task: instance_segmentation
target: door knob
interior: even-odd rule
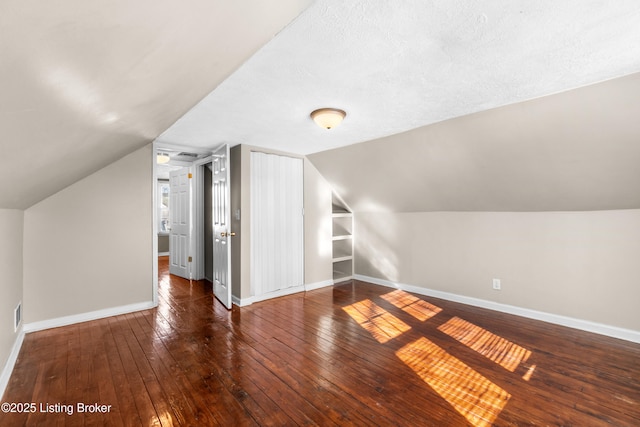
[[[237,234],[234,232],[230,232],[228,233],[222,232],[220,233],[221,237],[225,237],[229,236],[228,237],[234,236]]]

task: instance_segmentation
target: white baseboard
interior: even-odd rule
[[[354,275],[354,279],[397,289],[399,289],[418,294],[470,305],[542,321],[594,333],[638,343],[640,343],[640,331],[636,331],[579,319],[543,312],[466,296],[434,290],[413,285],[404,284],[362,275]]]
[[[232,303],[237,306],[241,307],[250,305],[254,302],[253,301],[252,297],[241,299],[236,296],[232,296]]]
[[[250,305],[253,303],[267,300],[297,293],[319,289],[324,287],[333,286],[333,279],[324,281],[298,286],[280,290],[257,296],[250,297],[241,299],[235,296],[232,296],[232,303],[241,307]]]
[[[158,255],[159,257],[164,256],[170,256],[170,252],[159,252]]]
[[[27,333],[79,323],[139,311],[154,308],[156,305],[151,301],[148,302],[138,303],[115,307],[74,315],[67,316],[29,323],[25,323],[23,328],[25,333]]]
[[[12,401],[8,396],[6,400],[4,397],[4,394],[12,373],[20,351],[24,338],[25,334],[24,330],[21,326],[17,333],[16,338],[9,356],[0,376],[0,398],[2,402],[7,401]]]
[[[326,280],[324,281],[318,282],[304,285],[305,291],[310,291],[330,286],[333,286],[334,283],[333,280]]]
[[[284,296],[290,295],[295,293],[304,292],[305,288],[304,284],[299,286],[296,286],[267,293],[262,295],[252,297],[252,303],[263,301]]]
[[[352,280],[353,278],[354,280],[354,276],[346,276],[338,279],[333,280],[333,285],[342,284],[343,282],[347,282]]]
[[[144,302],[94,311],[85,313],[23,324],[19,330],[16,339],[9,357],[4,367],[0,376],[0,396],[3,396],[13,370],[26,333],[32,332],[84,322],[127,313],[149,309],[156,306],[152,302]]]

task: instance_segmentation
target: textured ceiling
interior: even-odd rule
[[[637,0],[625,1],[456,1],[438,2],[418,0],[386,1],[356,0],[317,0],[288,27],[261,49],[199,104],[161,135],[159,141],[203,147],[243,143],[301,154],[307,154],[394,134],[463,115],[556,93],[640,71],[640,4]],[[315,127],[308,114],[317,107],[338,107],[348,112],[343,125],[329,131]]]
[[[51,2],[31,0],[1,0],[0,9],[0,208],[26,208],[155,139],[176,146],[210,148],[224,142],[234,145],[243,143],[302,154],[312,153],[392,135],[445,120],[640,72],[640,2],[634,1],[448,1],[280,0],[277,5],[259,0],[192,0],[188,1],[66,0]],[[344,124],[329,132],[313,125],[308,112],[324,106],[343,108],[348,114]],[[640,138],[632,125],[617,130],[623,138]],[[441,192],[460,190],[455,181],[443,181]],[[556,120],[552,115],[537,125],[548,126]],[[637,94],[637,86],[629,85],[630,96]]]
[[[169,0],[62,0],[58,1],[0,0],[0,7],[0,204],[0,208],[26,208],[144,145],[149,143],[213,89],[301,12],[312,0],[280,0],[277,7],[263,0],[192,0],[181,2]]]

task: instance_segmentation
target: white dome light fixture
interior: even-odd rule
[[[170,157],[169,154],[165,153],[157,153],[157,164],[165,164],[169,162],[170,161]]]
[[[310,116],[315,122],[319,126],[326,129],[331,129],[339,125],[346,116],[346,112],[340,109],[330,108],[321,108],[311,112]]]

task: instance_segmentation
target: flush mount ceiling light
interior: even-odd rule
[[[170,160],[170,158],[169,154],[165,153],[157,153],[157,164],[165,164],[169,162]]]
[[[346,115],[345,111],[339,109],[331,108],[321,108],[311,112],[310,116],[315,122],[319,126],[326,129],[331,129],[335,127],[340,124]]]

